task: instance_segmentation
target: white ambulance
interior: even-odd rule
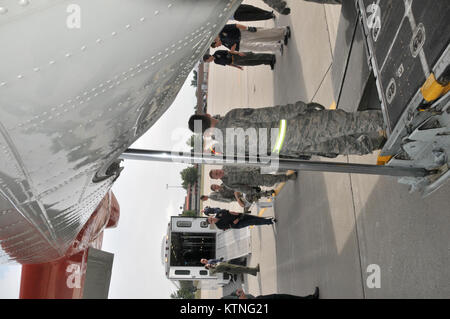
[[[222,258],[227,261],[237,258],[248,256],[251,252],[251,240],[250,231],[248,227],[241,229],[231,229],[223,231],[213,226],[208,224],[205,217],[194,217],[172,216],[168,226],[167,235],[163,238],[162,249],[162,259],[165,269],[167,278],[171,280],[201,280],[203,285],[211,287],[223,285],[227,284],[230,280],[230,275],[220,273],[216,275],[210,275],[208,270],[200,262],[201,258],[210,259]]]

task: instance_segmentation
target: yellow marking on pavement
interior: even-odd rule
[[[280,192],[285,185],[286,184],[285,182],[281,182],[275,189],[275,195],[272,197],[276,197]],[[259,217],[261,217],[264,213],[267,208],[262,208],[258,214]],[[288,170],[287,174],[285,174],[289,176],[295,172],[291,170]],[[270,202],[272,201],[272,198],[271,198],[267,201]],[[249,227],[251,229],[255,226],[253,225]]]
[[[379,155],[377,159],[377,161],[376,165],[384,165],[388,163],[392,157],[393,156],[387,155],[389,156],[383,156]]]
[[[329,107],[329,109],[331,109],[335,110],[337,106],[336,107],[336,103],[334,100],[333,102]]]

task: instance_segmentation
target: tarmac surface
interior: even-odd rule
[[[355,174],[306,172],[300,171],[296,181],[288,181],[275,200],[274,208],[267,209],[263,216],[276,216],[278,220],[276,226],[253,227],[252,232],[252,253],[248,260],[250,267],[260,263],[261,271],[257,277],[245,276],[243,286],[245,291],[255,295],[279,292],[300,295],[311,294],[318,285],[321,298],[450,298],[450,182],[424,200],[419,193],[409,193],[408,187],[397,182],[397,178]],[[290,25],[292,37],[282,56],[278,56],[274,72],[268,66],[248,67],[242,71],[229,67],[210,65],[208,92],[208,113],[223,114],[235,107],[260,107],[287,103],[299,100],[319,102],[328,108],[334,101],[331,79],[332,59],[340,13],[340,5],[321,5],[298,0],[289,3],[291,10],[290,16],[277,16],[277,20],[246,24],[265,27]],[[378,153],[365,156],[340,156],[333,161],[375,164]],[[202,290],[202,298],[219,298],[241,284],[237,282],[230,286],[213,290]],[[207,174],[211,167],[204,167],[204,189],[207,194],[211,183]],[[269,10],[261,0],[244,1]],[[227,207],[208,200],[204,205]],[[374,279],[379,273],[379,281]]]

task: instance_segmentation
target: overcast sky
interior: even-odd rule
[[[186,191],[180,188],[166,188],[166,184],[173,186],[181,185],[180,171],[188,165],[174,163],[157,163],[125,160],[123,164],[124,169],[112,189],[120,204],[120,220],[117,228],[105,230],[102,249],[115,254],[109,294],[109,298],[169,298],[171,293],[177,289],[165,276],[165,272],[161,256],[161,248],[162,240],[166,233],[170,216],[180,214],[180,208],[183,204]],[[173,104],[151,129],[132,145],[133,148],[164,150],[188,150],[186,143],[191,134],[187,127],[187,120],[193,113],[196,102],[195,88],[190,85],[193,76],[191,72]],[[18,298],[20,283],[20,265],[0,265],[0,299],[9,298]]]

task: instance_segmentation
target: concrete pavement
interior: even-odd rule
[[[406,186],[397,183],[397,178],[350,174],[299,172],[298,179],[287,183],[276,199],[274,209],[267,209],[265,216],[275,215],[279,221],[275,228],[267,226],[252,228],[252,254],[249,260],[249,265],[261,264],[261,272],[258,277],[246,276],[244,288],[254,295],[278,292],[302,295],[312,293],[315,286],[320,286],[322,298],[450,298],[450,244],[448,231],[450,227],[450,184],[446,185],[424,200],[418,193],[409,194]],[[292,30],[292,37],[283,57],[278,57],[274,72],[265,67],[249,67],[243,71],[212,65],[210,69],[208,104],[210,114],[223,114],[234,107],[258,107],[297,101],[316,101],[327,107],[334,101],[331,80],[332,57],[339,18],[339,6],[323,5],[294,0],[288,1],[292,14],[276,18],[275,25],[290,25]],[[369,265],[379,265],[381,288],[369,288],[366,282],[371,273],[367,271]],[[365,156],[343,156],[333,160],[375,164],[377,153]],[[202,293],[203,298],[221,297],[222,289]],[[244,1],[267,9],[262,1]],[[268,27],[275,24],[271,20],[260,24]]]

